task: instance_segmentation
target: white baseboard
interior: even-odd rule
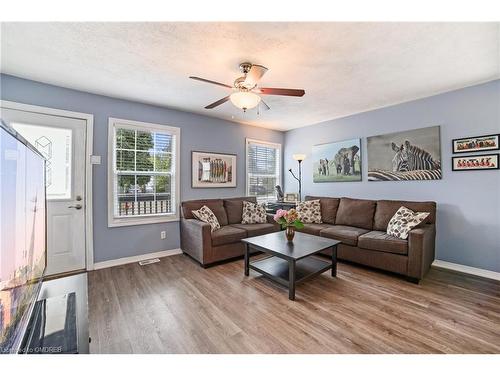
[[[157,252],[151,253],[135,256],[127,257],[106,261],[94,263],[94,270],[112,267],[137,262],[154,258],[160,258],[173,255],[182,254],[182,251],[179,247],[178,249],[174,249]]]
[[[459,264],[444,261],[440,260],[436,260],[432,263],[432,267],[446,269],[456,271],[461,273],[473,275],[481,277],[495,280],[500,281],[500,272],[498,272],[477,268]]]

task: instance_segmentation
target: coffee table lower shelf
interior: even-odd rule
[[[271,279],[287,287],[291,286],[294,290],[294,285],[320,274],[332,268],[332,263],[324,261],[312,256],[301,259],[295,262],[295,267],[290,273],[289,261],[275,256],[271,256],[266,258],[251,262],[248,267]]]

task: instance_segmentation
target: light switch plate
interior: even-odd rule
[[[101,156],[99,155],[91,155],[91,164],[96,165],[100,165],[101,163]]]

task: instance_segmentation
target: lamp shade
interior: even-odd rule
[[[297,161],[303,161],[306,157],[306,155],[304,154],[293,154],[293,159]]]
[[[230,95],[230,99],[233,104],[237,107],[244,110],[253,108],[257,106],[261,100],[260,96],[256,95],[255,93],[243,91],[238,91],[240,92],[235,92]]]

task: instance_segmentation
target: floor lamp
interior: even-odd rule
[[[294,174],[291,168],[290,167],[289,171],[292,175],[298,182],[299,187],[298,191],[299,195],[299,201],[301,201],[301,162],[305,159],[306,155],[304,154],[293,154],[293,159],[297,161],[298,161],[298,177]]]

